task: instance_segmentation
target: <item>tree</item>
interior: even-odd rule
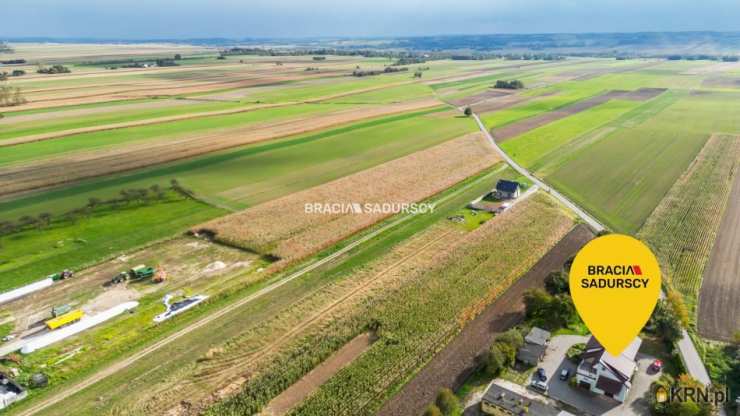
[[[554,295],[561,294],[565,294],[569,293],[569,280],[567,275],[561,271],[554,271],[547,276],[545,280],[545,287],[549,293]]]
[[[52,217],[52,214],[47,212],[46,212],[39,214],[39,219],[42,224],[47,227],[51,224]]]
[[[174,60],[181,60],[182,58],[181,54],[175,54],[174,56]]]
[[[497,377],[506,366],[506,358],[504,354],[499,347],[500,346],[495,342],[485,354],[483,358],[483,370],[485,374],[491,377]]]
[[[454,415],[458,413],[460,409],[460,404],[458,398],[454,394],[449,388],[444,388],[439,391],[435,403],[437,407],[441,410],[442,414],[446,416]]]
[[[656,334],[661,336],[666,342],[672,343],[676,342],[682,338],[682,328],[678,318],[675,314],[670,305],[666,300],[660,300],[657,305],[650,319],[648,326],[651,331]]]
[[[472,107],[466,107],[464,110],[464,112],[465,116],[469,117],[472,116],[473,112],[471,108]]]
[[[575,308],[570,297],[562,294],[555,296],[550,295],[542,289],[531,289],[525,292],[524,299],[527,319],[533,320],[539,325],[551,330],[553,330],[564,327],[576,319]]]
[[[423,414],[423,416],[443,416],[442,411],[434,404],[430,404],[425,410]]]
[[[88,199],[88,202],[87,206],[91,209],[89,210],[93,210],[97,207],[100,206],[102,202],[99,198],[93,197],[92,197]]]
[[[28,215],[24,215],[19,219],[19,223],[21,227],[31,226],[37,223],[37,219],[33,217]]]

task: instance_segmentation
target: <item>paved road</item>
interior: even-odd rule
[[[518,172],[527,178],[571,209],[597,233],[606,229],[601,223],[557,191],[543,182],[526,169],[521,166],[505,153],[498,145],[490,133],[485,127],[477,114],[472,114],[480,129],[486,136],[492,146],[501,157]]]
[[[481,121],[477,114],[472,114],[480,129],[486,136],[493,147],[503,159],[507,161],[513,168],[539,186],[571,209],[597,232],[605,230],[604,226],[567,198],[541,181],[526,169],[518,164],[501,149],[495,141],[493,137]],[[684,329],[683,337],[677,344],[684,365],[691,376],[705,385],[711,384],[707,371],[692,341]]]
[[[152,353],[186,335],[213,322],[218,319],[296,279],[338,258],[362,244],[395,227],[413,218],[414,214],[407,214],[367,235],[326,257],[313,262],[284,278],[262,289],[203,318],[132,355],[105,368],[77,384],[63,389],[46,399],[19,413],[18,416],[30,416],[42,411],[49,407],[57,404],[69,396],[99,382]],[[454,197],[480,182],[474,181],[447,195],[434,201],[436,203],[441,203]],[[485,180],[501,170],[499,169],[484,176],[479,180]]]

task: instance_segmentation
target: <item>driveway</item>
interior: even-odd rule
[[[548,377],[548,396],[561,402],[572,408],[568,410],[589,415],[602,416],[615,416],[622,415],[643,416],[648,415],[647,398],[651,383],[658,378],[660,374],[648,374],[647,369],[655,358],[642,354],[638,354],[638,369],[633,380],[633,386],[629,394],[627,401],[623,404],[604,396],[598,395],[582,389],[571,387],[567,382],[559,379],[560,372],[564,369],[568,369],[571,377],[575,374],[576,365],[566,358],[566,352],[573,345],[586,342],[589,338],[585,336],[564,335],[552,337],[543,361],[538,365],[545,370]]]

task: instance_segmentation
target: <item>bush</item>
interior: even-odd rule
[[[471,107],[466,107],[464,110],[464,114],[469,117],[473,114]]]
[[[423,416],[441,416],[443,415],[440,409],[436,405],[432,404],[430,404],[425,410],[423,414]]]
[[[569,294],[569,280],[567,275],[561,271],[556,271],[550,273],[545,280],[545,287],[547,291],[551,294],[555,295],[560,294]]]
[[[579,343],[570,347],[566,353],[566,357],[571,361],[575,363],[579,363],[581,355],[585,349],[585,343]]]
[[[540,289],[531,289],[525,292],[524,299],[527,319],[534,321],[539,325],[549,330],[556,330],[566,326],[577,319],[574,306],[570,297],[566,295],[562,295],[553,296]]]
[[[448,387],[440,390],[437,396],[435,403],[443,415],[448,416],[457,414],[460,410],[460,404],[458,399],[452,391]]]
[[[44,74],[51,74],[70,73],[71,71],[69,68],[62,65],[54,65],[50,67],[46,67],[41,65],[40,64],[38,70],[37,68],[37,73]]]
[[[494,343],[491,347],[486,353],[484,357],[484,365],[483,370],[485,374],[491,377],[495,377],[501,374],[502,370],[505,368],[507,359],[497,343]]]
[[[668,302],[667,300],[660,300],[657,305],[648,323],[648,331],[653,333],[661,337],[668,343],[674,343],[682,338],[682,328],[679,319]]]

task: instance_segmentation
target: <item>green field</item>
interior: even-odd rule
[[[31,121],[9,125],[0,125],[0,141],[7,139],[30,135],[60,132],[66,130],[98,126],[109,124],[130,122],[161,117],[168,117],[200,112],[215,111],[244,107],[243,103],[219,102],[201,103],[181,101],[172,101],[174,105],[170,107],[164,106],[159,108],[136,110],[116,111],[114,106],[110,112],[85,116],[59,118],[50,120]],[[179,105],[183,102],[187,104]]]
[[[736,116],[740,110],[738,95],[717,93],[692,95],[684,92],[681,97],[653,116],[619,128],[605,137],[575,152],[571,160],[546,178],[550,182],[603,221],[616,231],[635,233],[640,227],[676,180],[687,168],[712,132],[740,133],[740,119]]]
[[[57,139],[28,143],[18,146],[0,147],[0,166],[5,164],[29,161],[79,151],[96,149],[117,145],[124,145],[148,141],[173,139],[188,134],[229,128],[244,127],[257,123],[280,120],[315,114],[327,113],[336,110],[348,108],[348,106],[337,104],[304,104],[261,110],[248,111],[233,114],[196,118],[171,122],[79,134]]]
[[[323,183],[347,175],[437,144],[475,130],[475,126],[469,119],[453,117],[440,118],[434,113],[445,108],[434,110],[379,118],[317,133],[301,135],[295,137],[262,144],[256,144],[159,167],[147,169],[131,174],[86,181],[80,184],[0,203],[0,218],[15,218],[28,214],[38,214],[45,211],[55,213],[62,209],[71,209],[83,204],[91,197],[108,198],[123,189],[148,187],[154,184],[166,185],[174,178],[206,199],[238,209]]]
[[[50,274],[67,268],[78,270],[92,265],[112,256],[121,254],[148,243],[175,235],[193,225],[226,213],[222,210],[185,198],[173,192],[168,192],[165,200],[144,204],[134,203],[116,208],[99,208],[72,221],[60,217],[54,219],[49,227],[34,228],[18,233],[0,236],[0,292],[39,280]]]
[[[535,170],[542,160],[552,157],[551,153],[557,153],[560,148],[579,136],[589,132],[637,107],[640,103],[633,101],[611,100],[605,103],[535,129],[504,142],[501,147],[520,164],[530,169]]]

